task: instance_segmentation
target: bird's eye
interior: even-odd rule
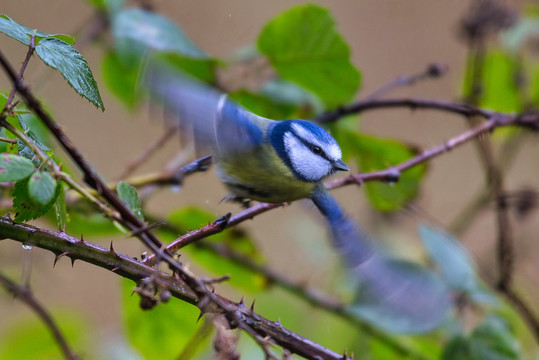
[[[322,153],[322,149],[318,146],[314,145],[311,145],[310,149],[313,153],[317,154],[321,154]]]

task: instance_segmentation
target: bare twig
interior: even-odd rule
[[[148,159],[153,153],[164,145],[170,139],[174,136],[176,132],[176,128],[167,126],[167,127],[161,136],[160,136],[148,145],[136,158],[129,162],[123,172],[118,177],[118,179],[124,179],[134,171]]]
[[[439,100],[425,99],[415,99],[399,98],[397,99],[365,100],[361,100],[346,106],[342,106],[332,111],[326,112],[314,119],[317,123],[329,123],[337,120],[344,116],[364,112],[369,110],[395,108],[403,107],[413,109],[430,109],[453,113],[467,117],[472,116],[480,116],[484,118],[488,118],[497,113],[493,111],[474,107],[469,105]]]
[[[30,45],[25,58],[21,66],[21,68],[18,75],[18,79],[21,80],[23,77],[24,73],[33,53],[35,50],[35,35],[32,35],[32,36],[30,40]],[[4,108],[2,112],[11,110],[13,100],[16,93],[16,89],[14,87],[11,91]]]
[[[15,139],[6,138],[0,137],[0,141],[3,142],[9,143],[12,144],[16,144],[17,142],[17,140]]]
[[[490,132],[499,127],[519,124],[523,126],[534,126],[539,125],[539,117],[534,116],[528,117],[521,117],[499,114],[473,128],[468,130],[440,145],[427,150],[404,162],[384,170],[361,174],[355,174],[329,181],[324,184],[329,190],[351,184],[361,184],[368,181],[374,181],[397,182],[403,172],[444,153],[451,150],[460,145],[483,134]],[[267,203],[259,203],[235,215],[230,217],[228,221],[224,221],[220,219],[199,229],[195,230],[183,235],[166,246],[167,250],[174,252],[189,244],[209,236],[220,232],[227,228],[238,224],[242,222],[274,208],[286,205],[286,203],[271,204]],[[155,260],[153,254],[146,259],[147,264]]]
[[[382,86],[366,97],[365,98],[366,101],[371,101],[376,99],[384,95],[395,88],[400,87],[412,85],[421,80],[432,78],[438,78],[444,75],[447,70],[447,66],[443,64],[433,63],[428,66],[425,70],[418,73],[406,76],[400,76],[395,79],[391,82]]]
[[[32,308],[35,312],[43,321],[52,334],[59,346],[65,358],[69,360],[76,360],[78,358],[70,348],[64,336],[52,317],[49,313],[33,295],[29,288],[18,284],[9,279],[0,272],[0,284],[8,291]]]

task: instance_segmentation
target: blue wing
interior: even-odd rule
[[[153,99],[163,103],[167,113],[167,118],[172,119],[175,125],[179,126],[184,134],[192,131],[197,152],[210,152],[215,156],[223,158],[230,158],[250,152],[264,141],[264,130],[271,121],[256,115],[242,108],[227,97],[213,88],[185,74],[174,70],[166,66],[153,64],[146,72],[145,81]]]
[[[345,214],[335,200],[320,183],[311,199],[327,219],[332,233],[333,245],[343,258],[349,270],[359,278],[361,291],[358,301],[355,306],[360,315],[376,324],[390,323],[387,329],[396,332],[422,332],[429,331],[440,325],[446,318],[452,307],[451,295],[445,284],[436,274],[429,270],[401,260],[392,259],[374,247],[368,236],[359,229],[354,221]]]

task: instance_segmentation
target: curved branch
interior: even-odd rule
[[[376,181],[395,182],[399,180],[401,173],[415,166],[451,150],[481,135],[492,131],[499,127],[505,126],[516,125],[533,128],[539,127],[539,116],[513,116],[509,115],[495,114],[486,121],[454,137],[442,144],[427,150],[408,160],[400,164],[388,168],[384,170],[361,174],[355,174],[326,182],[325,185],[328,189],[333,189],[352,184],[361,184],[368,181]],[[259,203],[227,219],[220,219],[199,229],[192,231],[181,236],[167,245],[166,249],[172,252],[176,251],[187,245],[204,238],[222,231],[227,228],[238,224],[277,207],[284,206],[288,203],[268,204],[270,203]],[[155,260],[155,256],[151,255],[144,262],[150,264]]]
[[[12,281],[0,273],[0,284],[8,291],[25,303],[36,312],[37,315],[42,319],[46,326],[51,332],[54,338],[58,344],[65,358],[69,360],[77,360],[78,358],[71,349],[68,344],[60,329],[56,324],[54,320],[47,310],[35,298],[29,288],[20,285]]]
[[[330,123],[335,121],[344,116],[364,112],[369,110],[395,108],[410,108],[411,110],[420,109],[429,109],[443,111],[468,117],[473,116],[479,116],[486,118],[493,116],[495,112],[484,109],[474,107],[464,104],[439,100],[425,99],[399,98],[397,99],[381,99],[361,100],[349,105],[342,106],[332,111],[325,112],[313,120],[319,123]]]
[[[3,238],[9,238],[22,243],[49,250],[56,254],[56,259],[65,256],[74,261],[78,259],[112,271],[121,276],[138,282],[145,278],[153,277],[160,287],[168,289],[173,296],[192,304],[198,304],[198,296],[181,280],[169,274],[158,272],[153,268],[125,255],[115,252],[113,248],[107,249],[80,239],[74,238],[64,233],[52,231],[25,224],[14,223],[10,218],[0,217],[0,232]],[[213,294],[219,301],[219,305],[223,307],[230,322],[230,313],[237,322],[235,326],[247,326],[263,338],[268,336],[279,345],[298,355],[311,359],[345,360],[351,358],[343,356],[286,329],[278,322],[273,322],[257,314],[253,310],[246,307],[243,302],[237,303],[220,296]]]

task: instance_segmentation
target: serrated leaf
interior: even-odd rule
[[[133,55],[141,56],[147,53],[147,50],[170,51],[194,58],[207,58],[207,55],[199,49],[192,43],[178,26],[163,16],[137,8],[131,8],[119,12],[113,19],[112,28],[118,52],[121,58],[125,56],[129,58]]]
[[[10,154],[6,153],[2,153],[0,156],[0,182],[17,181],[26,178],[34,172],[35,168],[33,163],[28,159],[18,155]]]
[[[104,110],[104,106],[95,80],[89,67],[86,61],[77,50],[67,43],[61,40],[54,38],[45,38],[36,47],[36,53],[46,64],[59,71],[68,82],[74,90],[87,99],[97,107]]]
[[[420,237],[430,257],[435,263],[450,287],[456,290],[465,291],[471,290],[477,286],[477,276],[473,262],[465,248],[453,237],[449,234],[439,229],[424,225],[419,228]]]
[[[48,204],[53,198],[55,194],[56,188],[56,182],[54,178],[48,173],[39,171],[31,175],[28,182],[28,192],[32,200],[33,200],[42,205]]]
[[[359,72],[350,61],[350,48],[341,35],[337,32],[335,22],[328,10],[317,5],[308,4],[294,7],[272,19],[263,29],[257,41],[259,51],[267,57],[283,79],[296,83],[317,95],[328,107],[334,107],[350,101],[355,94],[359,87],[361,77]]]
[[[117,192],[119,197],[129,208],[139,219],[144,220],[144,217],[142,213],[141,203],[138,195],[136,189],[132,186],[124,182],[119,182],[117,186]]]
[[[63,34],[49,34],[38,31],[34,29],[29,28],[16,22],[9,17],[5,15],[0,15],[0,31],[26,45],[30,45],[30,41],[33,34],[35,37],[35,45],[37,45],[42,39],[47,38],[55,38],[63,41],[72,46],[75,42],[75,38],[69,35]]]
[[[49,202],[44,205],[33,200],[29,193],[28,185],[29,181],[29,177],[15,183],[13,190],[13,206],[16,211],[15,221],[20,222],[36,219],[45,214],[52,207],[59,192],[59,182],[56,188],[55,194]]]

